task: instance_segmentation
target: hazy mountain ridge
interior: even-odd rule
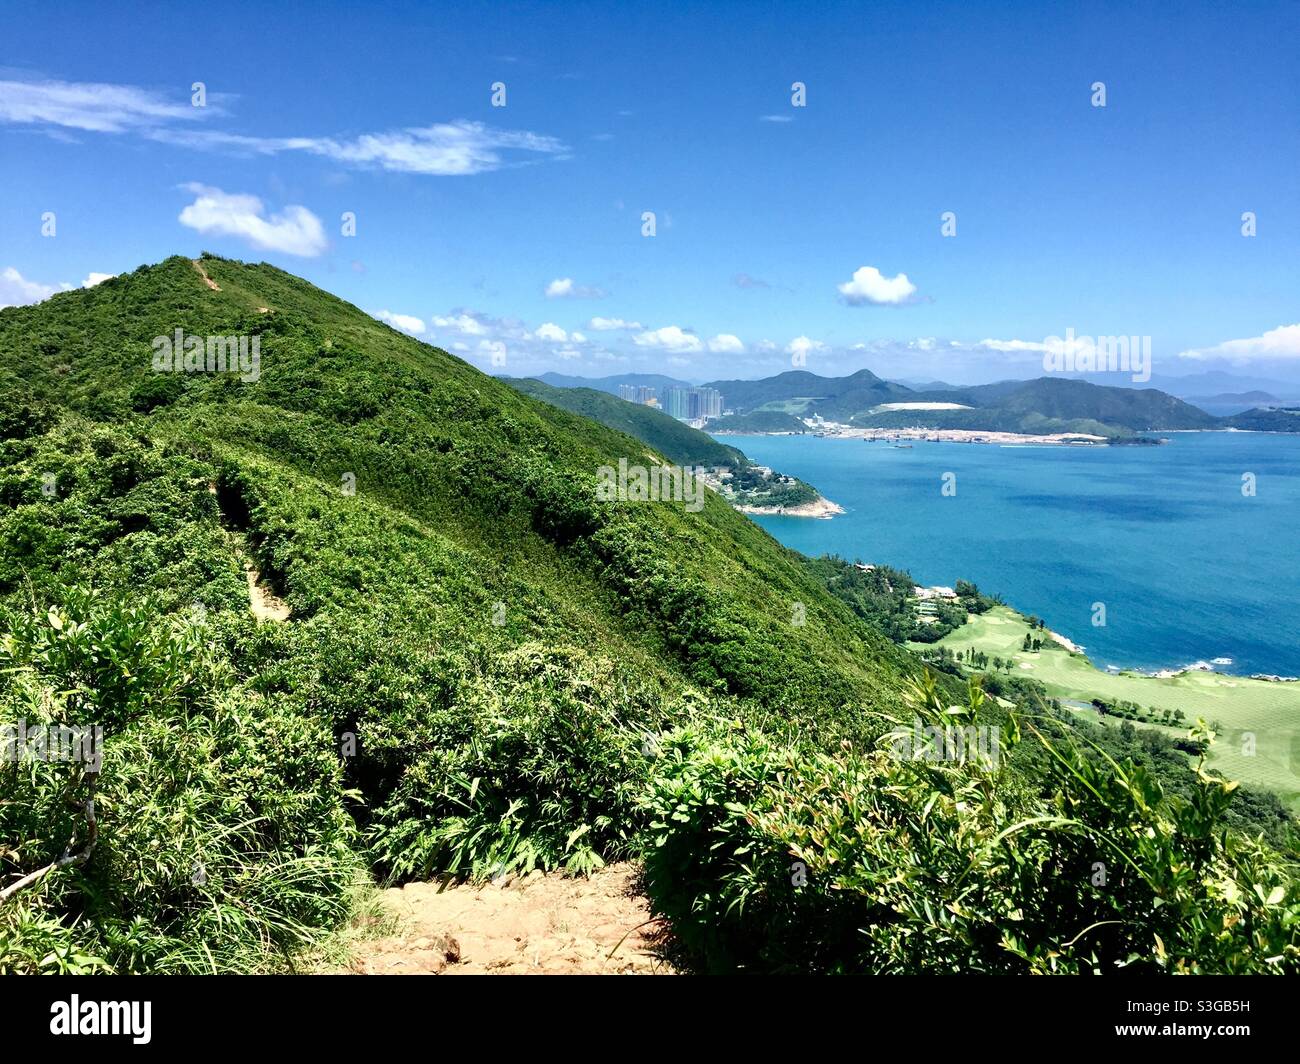
[[[1219,416],[1158,388],[1099,385],[1074,377],[1044,377],[923,391],[881,378],[866,368],[844,377],[823,377],[803,369],[754,380],[715,380],[704,385],[721,391],[724,409],[743,416],[764,412],[788,416],[771,419],[780,428],[760,429],[751,417],[722,424],[737,431],[793,431],[792,420],[817,415],[861,427],[894,428],[917,426],[939,429],[1036,433],[1077,432],[1119,437],[1150,432],[1198,429],[1250,429],[1262,431],[1298,431],[1295,419],[1268,409],[1235,410],[1228,399],[1253,399],[1274,406],[1272,394],[1210,397],[1206,402],[1222,401],[1228,412]],[[934,404],[957,404],[970,410],[877,409],[889,404]],[[1227,375],[1200,375],[1211,381]],[[604,389],[617,393],[617,385]],[[651,376],[639,375],[651,384]],[[566,382],[582,381],[568,376]]]

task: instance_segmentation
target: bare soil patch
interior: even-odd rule
[[[554,873],[537,873],[485,885],[453,884],[440,891],[438,883],[415,883],[383,892],[383,902],[399,917],[400,935],[361,943],[349,967],[356,974],[666,974],[673,970],[660,955],[663,939],[643,897],[636,893],[637,868],[629,863],[604,867],[588,878],[573,878]]]

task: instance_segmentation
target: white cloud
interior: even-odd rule
[[[446,316],[435,316],[432,320],[432,324],[439,329],[444,329],[467,335],[480,336],[487,334],[487,328],[479,319],[468,313],[462,312]]]
[[[118,133],[177,120],[192,120],[201,115],[203,110],[184,103],[168,102],[158,94],[134,87],[99,83],[72,83],[54,80],[35,82],[0,80],[0,122],[16,124],[48,125],[94,132]]]
[[[639,346],[657,348],[676,353],[693,353],[703,351],[704,345],[698,336],[687,332],[674,324],[654,330],[645,331],[634,337],[634,343]]]
[[[586,337],[582,332],[575,331],[571,333],[571,340],[576,343],[586,343]]]
[[[806,357],[810,353],[820,352],[828,350],[827,345],[820,341],[811,339],[802,335],[792,340],[785,349],[787,354]]]
[[[92,288],[117,275],[94,272],[90,272],[86,279],[82,283],[81,288]]]
[[[385,310],[371,311],[372,316],[404,332],[414,335],[421,335],[425,333],[426,327],[423,320],[413,316],[395,313]]]
[[[745,349],[742,341],[733,334],[718,334],[708,342],[708,347],[711,352],[734,354],[743,353]]]
[[[793,121],[793,116],[774,114],[760,116],[759,120],[764,122],[773,123],[789,123]]]
[[[593,299],[604,298],[606,293],[598,287],[575,284],[572,278],[561,278],[550,281],[544,293],[547,299],[566,298]]]
[[[629,321],[619,318],[613,318],[593,317],[589,323],[590,328],[597,331],[636,330],[643,328],[640,322]]]
[[[1179,353],[1179,357],[1195,360],[1222,359],[1230,362],[1241,363],[1256,361],[1300,359],[1300,324],[1280,326],[1254,338],[1230,340],[1208,348],[1186,350]]]
[[[898,305],[908,302],[917,290],[904,273],[900,273],[893,278],[885,278],[876,267],[862,266],[855,271],[851,280],[837,286],[843,301],[850,305]]]
[[[266,218],[264,205],[256,196],[243,194],[227,194],[221,190],[195,183],[182,186],[197,196],[195,202],[184,208],[178,218],[181,223],[202,233],[239,236],[258,249],[282,252],[302,257],[317,257],[326,250],[327,242],[320,219],[303,206],[289,206],[279,213]]]
[[[554,323],[548,322],[538,327],[535,331],[534,335],[537,339],[550,342],[565,342],[569,339],[566,331]]]
[[[70,285],[52,285],[26,280],[15,267],[6,267],[0,274],[0,308],[25,305],[41,302],[57,292],[70,289]]]

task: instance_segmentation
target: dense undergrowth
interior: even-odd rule
[[[0,971],[268,971],[300,966],[363,904],[369,883],[543,868],[586,872],[613,858],[643,857],[652,901],[700,968],[803,971],[1296,970],[1300,903],[1286,852],[1224,825],[1234,792],[1203,773],[1170,790],[1141,767],[1074,750],[1075,732],[1027,704],[1021,738],[995,765],[907,760],[891,752],[895,727],[958,703],[982,725],[1016,732],[1005,704],[964,696],[949,678],[912,690],[918,663],[828,591],[815,569],[712,496],[698,514],[670,504],[596,503],[597,466],[645,454],[645,444],[530,399],[278,270],[206,258],[215,293],[182,258],[0,317],[0,727],[102,726],[99,766],[49,759],[0,760],[0,891],[52,863],[64,862],[0,902]],[[150,373],[150,339],[181,327],[197,335],[256,331],[262,343],[261,380]],[[249,614],[246,563],[293,609],[289,622],[256,624]]]

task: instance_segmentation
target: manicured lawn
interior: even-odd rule
[[[1151,709],[1182,709],[1189,724],[1199,716],[1222,725],[1209,762],[1226,776],[1274,791],[1300,812],[1300,683],[1275,683],[1204,672],[1191,672],[1172,678],[1154,678],[1126,672],[1112,674],[1096,669],[1083,654],[1074,654],[1050,640],[1041,652],[1024,652],[1021,647],[1029,626],[1021,615],[1002,605],[982,615],[973,615],[967,624],[938,643],[956,652],[971,648],[1015,662],[1014,670],[1042,682],[1052,697],[1085,702],[1096,696],[1110,702],[1126,700]],[[1185,732],[1185,727],[1161,729],[1170,734]],[[1095,721],[1097,714],[1090,710],[1077,710]],[[1250,753],[1249,736],[1254,735],[1254,752]],[[1139,728],[1156,726],[1134,722]]]

